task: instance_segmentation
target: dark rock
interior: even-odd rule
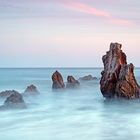
[[[0,92],[0,97],[8,97],[14,93],[18,91],[12,90],[7,90],[5,91]]]
[[[92,76],[93,75],[86,75],[88,76],[80,77],[79,80],[84,81],[88,81],[97,80],[97,78]]]
[[[64,84],[62,75],[57,71],[54,73],[53,72],[52,79],[53,83],[52,88],[55,89],[63,89],[65,86],[65,84]]]
[[[1,111],[3,109],[25,109],[26,107],[26,105],[21,94],[15,91],[16,92],[12,93],[9,97],[8,96],[4,103],[5,104],[0,107]]]
[[[127,64],[126,56],[125,54],[121,49],[122,45],[117,43],[111,43],[110,45],[110,49],[102,58],[104,66],[104,69],[101,74],[102,74],[102,76],[100,82],[100,88],[102,93],[105,98],[119,98],[132,99],[139,98],[140,89],[135,78],[134,73],[134,68],[133,64]]]
[[[67,83],[66,87],[69,88],[75,88],[79,86],[80,84],[78,80],[77,80],[72,76],[68,76],[67,79]]]
[[[39,92],[36,86],[32,85],[28,86],[24,92],[24,95],[28,95],[27,94],[31,95],[35,95],[39,94]]]

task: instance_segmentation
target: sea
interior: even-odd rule
[[[0,91],[11,90],[16,90],[22,94],[28,85],[34,84],[39,90],[40,94],[35,96],[29,96],[23,97],[27,105],[27,109],[10,110],[0,111],[0,140],[140,140],[140,100],[105,100],[102,95],[100,91],[100,85],[99,85],[101,74],[102,68],[0,68]],[[67,89],[56,91],[52,90],[52,84],[51,75],[57,70],[61,73],[63,77],[65,82],[67,81],[67,76],[70,75],[74,76],[77,79],[90,74],[97,78],[97,80],[81,82],[80,87],[76,89]],[[136,67],[135,73],[138,83],[140,83],[140,69]],[[4,104],[5,99],[1,97],[0,101],[0,105]]]

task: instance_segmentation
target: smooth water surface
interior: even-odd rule
[[[8,89],[14,89],[22,93],[23,93],[26,87],[31,84],[35,84],[40,92],[40,95],[36,96],[28,97],[24,97],[24,99],[27,104],[28,108],[24,110],[16,110],[0,111],[0,140],[130,140],[140,140],[140,100],[127,101],[123,100],[119,101],[105,101],[100,92],[99,87],[99,80],[92,81],[88,82],[82,82],[80,87],[77,89],[66,89],[62,91],[54,92],[51,88],[52,84],[51,77],[52,74],[56,69],[52,68],[48,69],[0,69],[0,91]],[[60,68],[56,70],[61,72],[63,76],[65,82],[68,75],[73,75],[78,79],[79,77],[91,74],[96,77],[100,78],[101,69],[92,69],[94,68],[86,69],[60,69]],[[135,70],[136,77],[140,84],[140,68]],[[5,99],[0,99],[0,104],[2,105]]]

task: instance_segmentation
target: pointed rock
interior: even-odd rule
[[[122,45],[117,43],[111,43],[110,45],[110,49],[102,58],[104,66],[104,69],[101,74],[102,74],[102,76],[100,82],[100,88],[102,93],[105,98],[121,98],[130,99],[139,98],[139,92],[140,94],[139,86],[137,83],[137,82],[134,75],[134,68],[133,64],[127,64],[127,61],[125,53],[121,50]]]
[[[57,71],[54,73],[53,72],[52,79],[53,83],[52,88],[55,89],[63,89],[65,86],[65,84],[64,84],[62,75]]]

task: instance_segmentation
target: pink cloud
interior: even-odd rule
[[[111,17],[108,21],[111,23],[125,26],[130,26],[134,25],[134,23],[128,20],[117,18]]]
[[[107,22],[118,25],[128,26],[132,26],[134,23],[133,23],[129,20],[116,17],[112,16],[111,13],[110,13],[106,11],[97,9],[98,8],[93,7],[81,2],[71,2],[61,1],[61,3],[65,5],[67,8],[80,12],[85,13],[96,16],[97,17],[104,18]]]
[[[93,15],[100,17],[110,17],[110,14],[107,12],[100,10],[97,9],[93,7],[87,5],[83,3],[77,2],[64,2],[62,3],[66,5],[64,6],[68,6],[67,7],[72,9],[78,11]]]

